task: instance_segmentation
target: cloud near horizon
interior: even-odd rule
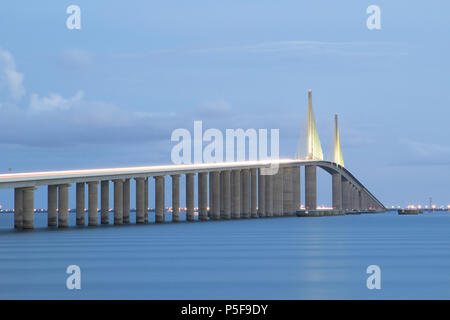
[[[6,97],[8,96],[17,101],[25,95],[25,89],[23,83],[24,75],[16,70],[16,67],[14,58],[10,52],[0,48],[0,96]]]
[[[0,123],[2,134],[0,138],[0,144],[9,144],[42,147],[65,147],[78,144],[110,144],[127,142],[129,144],[145,141],[163,140],[170,136],[170,131],[166,123],[176,114],[170,113],[157,113],[137,111],[119,107],[114,104],[101,101],[86,100],[84,92],[80,90],[71,97],[65,97],[57,92],[46,95],[31,93],[28,105],[20,101],[25,95],[26,91],[23,83],[24,75],[16,71],[14,56],[9,52],[0,48],[0,108],[1,112]]]

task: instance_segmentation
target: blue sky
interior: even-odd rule
[[[450,46],[449,2],[443,1],[269,1],[46,1],[32,2],[19,0],[0,3],[0,151],[0,172],[58,169],[160,164],[170,162],[171,132],[176,128],[192,129],[194,120],[203,120],[204,128],[280,128],[281,157],[293,156],[306,108],[307,90],[312,89],[315,112],[324,151],[328,150],[332,135],[333,113],[339,113],[342,146],[346,166],[386,205],[426,203],[431,195],[436,204],[450,203],[450,130],[448,124],[450,118],[448,85]],[[66,7],[74,3],[81,7],[81,30],[67,30],[66,25]],[[371,3],[381,7],[381,30],[370,31],[366,27],[366,9]],[[319,203],[330,204],[330,178],[326,173],[319,173]],[[12,190],[0,190],[0,203],[5,207],[12,207]],[[39,190],[36,199],[36,206],[45,206],[45,190]]]

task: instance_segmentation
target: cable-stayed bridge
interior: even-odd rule
[[[130,214],[131,203],[130,192],[132,181],[136,189],[136,224],[144,224],[149,222],[149,182],[154,179],[155,187],[155,223],[165,222],[165,182],[171,180],[171,218],[174,223],[180,221],[180,210],[184,210],[187,222],[198,221],[293,216],[300,212],[315,212],[317,208],[317,167],[323,169],[332,176],[332,212],[345,213],[377,212],[386,210],[384,205],[355,177],[344,166],[337,120],[335,115],[334,143],[329,161],[324,159],[312,106],[312,92],[308,92],[308,111],[304,133],[300,137],[295,159],[276,159],[253,161],[193,164],[101,169],[75,170],[5,174],[0,174],[0,188],[14,188],[14,227],[18,229],[34,229],[34,194],[37,187],[48,187],[48,227],[68,228],[69,224],[69,187],[74,183],[76,187],[76,225],[81,226],[94,226],[113,223],[119,225],[131,223]],[[182,209],[180,202],[180,175],[185,175],[185,202]],[[110,194],[109,189],[112,182],[113,188],[113,201],[114,219],[110,222],[109,215]],[[301,185],[300,167],[305,166],[304,188]],[[305,202],[303,206],[300,201],[303,188]],[[86,184],[88,202],[86,215]]]

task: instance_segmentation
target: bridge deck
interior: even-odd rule
[[[69,170],[53,171],[0,174],[0,189],[5,188],[18,188],[60,184],[70,184],[80,182],[86,182],[104,180],[127,179],[141,177],[171,175],[214,171],[221,170],[245,169],[258,168],[273,168],[277,166],[297,165],[302,166],[313,165],[318,166],[330,173],[340,173],[344,179],[352,182],[360,190],[365,190],[377,203],[382,204],[368,190],[364,185],[360,182],[346,169],[330,161],[316,160],[288,159],[272,160],[245,161],[237,162],[208,163],[177,165],[163,165],[134,167],[114,168]]]

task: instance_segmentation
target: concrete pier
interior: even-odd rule
[[[80,226],[84,226],[85,224],[85,183],[76,183],[76,225]]]
[[[68,204],[68,189],[70,185],[66,184],[60,184],[62,185],[58,185],[58,228],[66,228],[69,226],[68,219],[68,213],[69,209]]]
[[[123,180],[119,179],[113,181],[114,183],[114,223],[115,225],[119,225],[123,224]]]
[[[195,187],[194,182],[194,173],[187,173],[186,176],[186,220],[189,221],[194,221],[194,191]]]
[[[241,185],[240,178],[240,174],[241,176],[240,170],[232,170],[231,177],[231,182],[232,186],[231,190],[232,196],[232,218],[235,219],[239,219],[240,217],[241,211],[240,213],[241,206],[240,201],[240,183]]]
[[[370,200],[368,195],[366,191],[364,190],[361,194],[361,209],[365,210],[369,209],[369,202]]]
[[[155,178],[154,176],[155,182],[155,222],[158,223],[163,223],[165,220],[165,216],[164,212],[165,206],[165,177],[163,176],[156,176]]]
[[[341,210],[342,208],[342,178],[341,174],[337,173],[333,173],[335,174],[332,174],[332,206],[334,210]]]
[[[123,223],[126,224],[130,223],[130,179],[125,179],[123,183]]]
[[[146,178],[140,177],[136,178],[135,177],[136,185],[136,222],[137,224],[141,224],[145,223],[145,209],[144,211],[145,201],[144,197],[145,189],[144,183]]]
[[[48,210],[47,208],[48,214],[48,226],[51,227],[56,227],[57,225],[58,217],[57,213],[57,209],[58,203],[57,205],[58,199],[58,186],[56,185],[49,185],[48,188]]]
[[[264,176],[265,186],[265,216],[268,217],[272,217],[273,215],[273,179],[274,175],[266,175]]]
[[[14,227],[18,229],[24,228],[23,227],[23,189],[21,188],[15,188],[14,191]]]
[[[149,221],[149,212],[148,214],[149,208],[149,180],[147,176],[144,180],[144,223],[148,223]]]
[[[349,210],[351,206],[350,203],[350,185],[348,181],[342,178],[341,180],[342,182],[341,186],[342,192],[342,209],[347,210]]]
[[[287,167],[283,168],[283,215],[286,216],[294,216],[295,214],[294,199],[294,189],[293,180],[294,176],[293,175],[294,171],[295,171],[293,167]]]
[[[23,229],[33,229],[34,227],[34,193],[35,187],[24,187],[26,188],[22,188],[23,196]]]
[[[221,171],[219,175],[220,185],[220,191],[219,195],[220,199],[220,217],[222,220],[225,214],[224,203],[224,171]]]
[[[212,197],[213,201],[212,202],[213,204],[211,218],[214,220],[220,220],[220,200],[221,202],[220,195],[220,173],[219,171],[216,171],[212,172]]]
[[[258,213],[259,217],[265,217],[266,213],[265,206],[265,176],[261,174],[261,169],[258,169]]]
[[[209,176],[208,180],[209,182],[208,187],[209,185],[208,192],[209,205],[208,216],[210,218],[212,218],[212,213],[214,204],[213,191],[213,187],[214,183],[213,181],[214,177],[213,176],[213,171],[209,172]]]
[[[200,221],[207,221],[208,219],[208,210],[207,206],[208,200],[208,173],[204,172],[199,172],[198,175],[198,182],[197,180],[198,188],[198,217]]]
[[[347,210],[352,210],[353,208],[353,185],[349,182],[347,182],[348,186],[347,187]]]
[[[171,176],[172,180],[172,222],[179,222],[180,220],[179,207],[180,209],[180,196],[179,185],[180,175],[173,175]]]
[[[243,169],[241,172],[241,189],[241,218],[249,218],[250,216],[250,173],[248,169]]]
[[[105,180],[106,181],[101,181],[101,224],[109,224],[109,181]]]
[[[294,213],[295,215],[296,211],[300,209],[300,198],[301,200],[300,191],[301,186],[300,167],[298,166],[294,166],[292,172],[293,170],[293,201]]]
[[[223,176],[223,198],[221,202],[222,204],[223,202],[223,214],[220,218],[228,220],[231,219],[231,213],[232,209],[231,204],[231,171],[227,170],[222,172]]]
[[[352,185],[351,184],[350,191],[350,199],[351,203],[350,205],[350,209],[356,209],[356,190],[354,186]]]
[[[354,208],[358,211],[360,211],[361,206],[360,203],[360,192],[357,188],[356,186],[355,188],[355,204]]]
[[[360,209],[361,211],[365,211],[367,209],[365,201],[365,192],[366,191],[362,190],[360,192]]]
[[[97,181],[93,181],[95,182],[88,182],[88,226],[97,226],[98,224],[98,186],[99,182]]]
[[[252,168],[251,170],[250,168],[251,182],[250,188],[251,190],[250,211],[251,218],[256,218],[258,217],[257,210],[257,179],[258,171],[256,168]]]
[[[272,179],[273,187],[273,216],[278,217],[283,216],[283,167],[279,167],[278,171],[275,175],[274,174]]]
[[[308,165],[309,166],[305,166],[305,209],[310,210],[316,210],[317,206],[317,183],[316,166]]]

